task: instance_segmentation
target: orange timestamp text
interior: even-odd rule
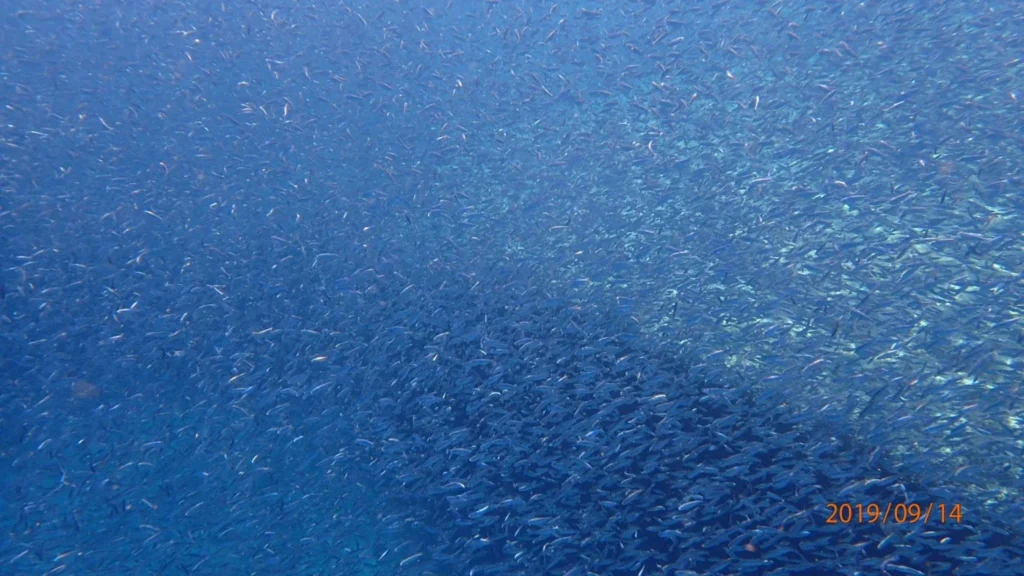
[[[918,503],[889,503],[884,506],[874,502],[865,504],[835,503],[830,502],[826,506],[830,512],[826,524],[871,524],[878,523],[885,524],[889,523],[904,524],[927,523],[933,518],[942,524],[952,522],[961,523],[963,514],[962,504],[929,503],[927,509]]]

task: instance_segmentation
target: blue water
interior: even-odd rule
[[[1024,259],[1021,242],[1023,11],[1011,2],[538,2],[70,3],[44,0],[0,7],[0,522],[0,574],[644,574],[1022,574]]]

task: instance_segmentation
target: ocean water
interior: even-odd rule
[[[680,1],[216,2],[20,2],[0,6],[0,520],[0,574],[591,575],[1024,575],[1024,228],[1022,224],[1024,10],[1014,2]]]

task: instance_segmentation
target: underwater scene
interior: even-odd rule
[[[1024,5],[1007,0],[226,0],[220,1],[10,0],[0,13],[0,575],[881,576],[1024,576]]]

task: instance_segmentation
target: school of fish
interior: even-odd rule
[[[1024,575],[1024,184],[1023,9],[1009,1],[536,1],[109,3],[16,0],[0,11],[0,439],[0,574],[689,575]]]

